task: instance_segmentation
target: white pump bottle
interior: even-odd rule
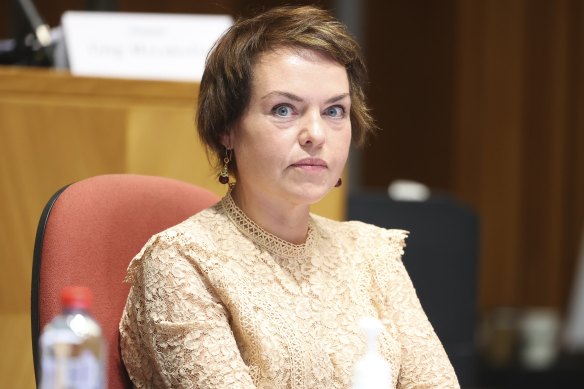
[[[390,389],[392,385],[391,369],[389,364],[381,355],[378,350],[378,337],[383,327],[381,320],[371,317],[364,317],[359,322],[360,327],[367,337],[367,349],[365,354],[356,364],[353,372],[352,389]]]

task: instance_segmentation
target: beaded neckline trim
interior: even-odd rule
[[[318,235],[316,228],[312,219],[309,220],[308,231],[306,242],[302,244],[294,244],[284,240],[265,230],[247,216],[235,203],[231,195],[231,190],[230,190],[223,199],[221,203],[229,218],[240,231],[254,243],[276,256],[286,259],[301,259],[308,258],[312,253],[318,242]]]

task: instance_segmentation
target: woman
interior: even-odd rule
[[[133,283],[120,326],[122,356],[135,386],[141,388],[350,388],[353,365],[365,351],[365,340],[357,325],[360,318],[369,315],[383,319],[385,326],[379,339],[381,352],[391,365],[393,385],[398,388],[458,388],[456,377],[443,349],[420,306],[401,259],[406,233],[354,222],[335,222],[309,213],[309,207],[340,182],[351,140],[360,145],[374,128],[364,101],[365,68],[358,47],[342,25],[326,12],[312,7],[285,7],[272,10],[251,19],[238,21],[218,42],[208,58],[200,89],[197,124],[201,139],[218,159],[221,183],[231,182],[228,193],[218,204],[153,237],[129,265],[128,281]]]

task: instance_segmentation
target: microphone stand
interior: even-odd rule
[[[50,28],[44,21],[38,12],[32,0],[18,0],[19,3],[33,31],[33,34],[36,41],[31,43],[33,50],[40,51],[44,56],[48,65],[52,65],[54,61],[53,54],[53,41],[51,35]]]
[[[52,66],[54,62],[54,58],[53,54],[54,46],[50,28],[44,21],[38,12],[32,0],[14,0],[21,10],[25,19],[30,26],[31,33],[16,39],[0,42],[0,64],[10,64],[34,66]]]

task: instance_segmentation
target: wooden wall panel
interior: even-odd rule
[[[58,188],[90,175],[111,171],[124,171],[123,150],[125,146],[124,132],[125,114],[120,108],[93,108],[90,116],[84,106],[77,109],[50,104],[22,103],[0,99],[0,160],[3,167],[1,181],[0,234],[0,246],[3,271],[11,277],[3,277],[2,290],[8,292],[0,294],[0,311],[16,313],[29,306],[30,266],[32,258],[32,243],[30,239],[36,230],[36,223],[45,203]],[[91,144],[91,149],[85,146]]]
[[[207,14],[229,14],[233,16],[248,15],[254,14],[259,10],[285,4],[318,4],[326,9],[333,6],[335,0],[323,0],[319,1],[309,0],[293,0],[289,1],[275,0],[199,0],[195,1],[173,0],[83,0],[35,0],[34,3],[47,24],[53,27],[58,26],[63,12],[70,10],[99,10],[131,12],[176,13]],[[0,39],[14,38],[19,34],[30,30],[17,3],[18,0],[3,0],[0,4]]]
[[[30,322],[30,315],[25,313],[12,314],[0,312],[0,339],[2,342],[2,353],[0,353],[0,372],[2,379],[2,387],[7,388],[30,389],[36,388],[34,375],[32,365],[32,348],[28,346],[31,345]]]
[[[0,343],[4,346],[0,362],[0,375],[3,387],[22,388],[34,388],[34,376],[32,366],[32,343],[30,333],[30,293],[33,245],[39,216],[46,202],[58,188],[90,175],[124,171],[123,150],[125,146],[124,134],[125,114],[121,108],[109,107],[60,106],[51,102],[41,103],[8,98],[0,92],[0,202],[0,265],[2,269],[0,287]]]
[[[505,2],[492,1],[470,2],[461,0],[458,4],[458,17],[457,79],[454,109],[456,113],[455,137],[456,153],[454,193],[474,206],[480,214],[483,228],[480,285],[480,305],[483,310],[504,306],[549,306],[563,309],[566,305],[584,215],[573,194],[579,193],[584,179],[579,156],[583,153],[581,123],[576,119],[581,113],[582,80],[577,64],[583,53],[581,24],[584,20],[580,3],[571,0],[553,2],[516,0]]]
[[[529,62],[529,66],[525,66],[525,91],[524,146],[522,188],[523,192],[522,217],[524,222],[523,239],[523,269],[525,276],[522,299],[524,304],[535,305],[560,306],[565,303],[566,291],[563,287],[562,270],[567,264],[564,237],[566,233],[566,185],[567,127],[569,123],[568,87],[570,75],[567,68],[570,39],[569,30],[569,9],[567,1],[548,2],[535,1],[526,9],[528,23],[526,27],[527,40],[525,57]]]
[[[369,97],[375,118],[381,130],[379,134],[363,152],[362,182],[365,187],[386,188],[392,180],[401,178],[417,180],[442,189],[448,189],[451,182],[452,150],[452,91],[453,77],[455,18],[454,0],[435,2],[390,0],[382,2],[366,1],[365,45],[370,77]]]
[[[371,78],[370,97],[375,115],[383,131],[373,145],[362,153],[363,185],[369,188],[384,188],[392,179],[409,178],[424,182],[434,189],[448,191],[477,210],[481,219],[480,296],[478,305],[483,311],[498,307],[542,305],[564,309],[571,284],[571,276],[583,226],[582,188],[584,177],[582,165],[583,79],[581,72],[583,53],[584,5],[578,0],[545,1],[541,0],[414,2],[403,0],[392,0],[382,3],[368,1],[366,41]]]
[[[568,97],[565,105],[569,106],[567,133],[566,163],[565,167],[566,171],[565,189],[566,199],[565,213],[567,214],[565,232],[565,246],[567,259],[572,261],[562,271],[566,274],[562,279],[572,281],[574,267],[573,263],[582,248],[582,239],[584,239],[584,111],[584,75],[582,71],[584,67],[584,2],[574,0],[568,3],[569,24],[568,33],[570,40],[568,51],[568,72],[570,76],[568,80]]]
[[[522,146],[521,142],[523,106],[523,77],[522,73],[523,57],[523,36],[521,27],[524,21],[523,10],[520,1],[508,2],[506,7],[500,7],[496,1],[486,1],[484,5],[485,29],[483,37],[484,41],[483,88],[473,93],[483,93],[481,146],[475,152],[479,153],[479,197],[471,202],[477,205],[481,216],[482,236],[482,256],[479,293],[482,303],[487,305],[492,304],[515,305],[520,303],[519,291],[516,286],[522,274],[520,270],[520,219],[521,195],[520,191]],[[472,95],[462,104],[473,104]],[[464,105],[457,108],[464,111]]]
[[[180,1],[134,0],[117,0],[117,10],[125,12],[147,12],[170,13],[189,13],[212,14],[227,14],[236,15],[241,1],[237,0],[205,1]]]

